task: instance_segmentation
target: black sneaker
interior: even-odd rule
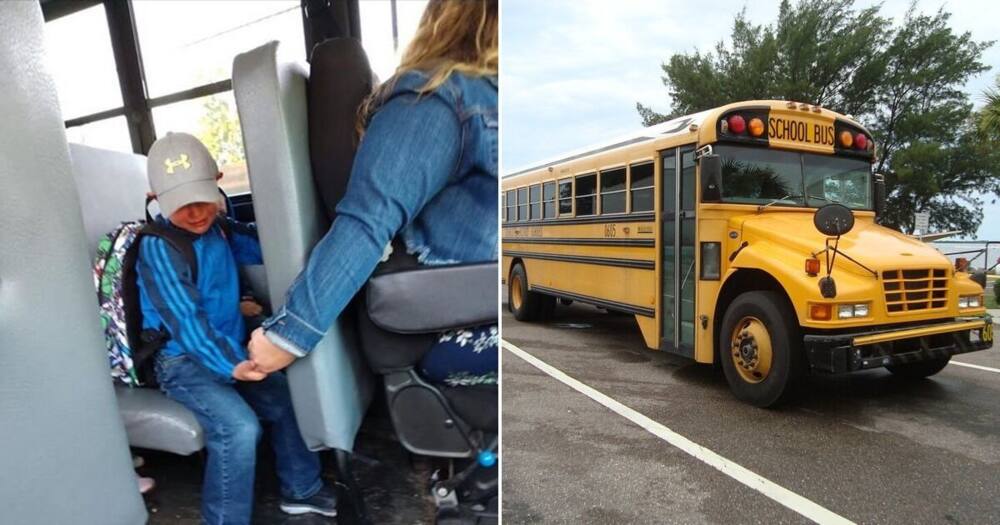
[[[330,517],[337,516],[336,504],[337,504],[335,492],[324,486],[315,494],[309,498],[299,499],[282,498],[280,504],[280,509],[287,514],[297,515],[311,513],[319,514]]]

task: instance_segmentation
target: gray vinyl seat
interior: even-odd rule
[[[137,486],[126,439],[109,378],[107,357],[100,351],[102,340],[81,217],[81,206],[74,185],[66,134],[54,83],[45,66],[44,22],[39,2],[0,2],[0,157],[0,303],[0,433],[0,523],[9,524],[137,525],[147,522],[148,515]]]
[[[233,69],[233,86],[244,139],[251,188],[254,195],[254,209],[261,243],[268,286],[268,299],[274,309],[280,308],[285,298],[285,293],[308,259],[311,249],[327,231],[329,224],[316,191],[310,164],[307,106],[308,65],[278,61],[278,42],[271,42],[235,57]],[[356,330],[352,323],[339,319],[310,355],[295,362],[288,370],[289,383],[298,423],[305,442],[311,450],[330,449],[352,453],[356,436],[373,394],[374,377],[358,352]]]
[[[103,236],[123,222],[141,219],[145,213],[143,207],[148,185],[146,174],[146,158],[141,155],[104,150],[71,143],[70,150],[74,177],[79,193],[87,246],[92,257],[96,252],[97,245]],[[116,384],[115,390],[119,411],[123,421],[130,446],[169,452],[182,455],[189,455],[204,448],[203,432],[193,413],[155,388],[132,388]]]

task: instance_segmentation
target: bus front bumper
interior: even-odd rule
[[[960,318],[952,322],[899,329],[884,329],[866,332],[843,334],[810,334],[803,337],[807,359],[812,370],[821,372],[838,373],[944,358],[952,355],[991,348],[993,344],[993,333],[992,318],[986,317]]]

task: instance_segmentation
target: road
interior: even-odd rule
[[[958,356],[953,361],[975,364],[993,371],[951,364],[934,378],[906,383],[881,369],[846,375],[813,377],[799,397],[780,409],[760,410],[734,400],[720,370],[645,349],[633,317],[607,313],[588,306],[558,307],[555,319],[540,325],[514,321],[504,305],[503,336],[507,342],[656,423],[660,437],[537,368],[511,351],[502,351],[503,439],[503,523],[804,523],[842,519],[859,523],[1000,523],[1000,354],[996,349]],[[713,453],[760,478],[727,474],[701,460]],[[698,458],[662,438],[662,428],[694,443]],[[786,489],[794,500],[783,506],[759,484]],[[803,511],[803,501],[830,514]]]

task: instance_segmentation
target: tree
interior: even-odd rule
[[[984,93],[986,104],[981,113],[980,126],[982,131],[993,138],[1000,139],[1000,76],[997,76],[994,89],[987,89]]]
[[[671,115],[660,115],[638,102],[636,107],[645,125],[739,100],[778,99],[815,103],[856,118],[872,132],[877,144],[876,170],[886,174],[888,211],[881,219],[884,225],[912,232],[913,213],[930,210],[934,227],[973,234],[982,220],[981,202],[977,196],[982,191],[1000,192],[1000,162],[978,127],[967,95],[960,90],[968,78],[988,69],[979,59],[991,42],[975,42],[969,33],[955,34],[948,25],[950,15],[941,10],[932,15],[919,14],[913,6],[896,26],[879,14],[879,6],[856,10],[852,0],[803,1],[793,7],[787,0],[781,4],[777,21],[764,27],[750,24],[742,12],[735,18],[730,43],[718,42],[714,53],[675,54],[663,65],[663,81],[671,97]]]
[[[204,100],[198,137],[205,145],[220,166],[240,164],[245,160],[241,129],[238,118],[231,109],[227,101],[217,96],[211,96]]]

